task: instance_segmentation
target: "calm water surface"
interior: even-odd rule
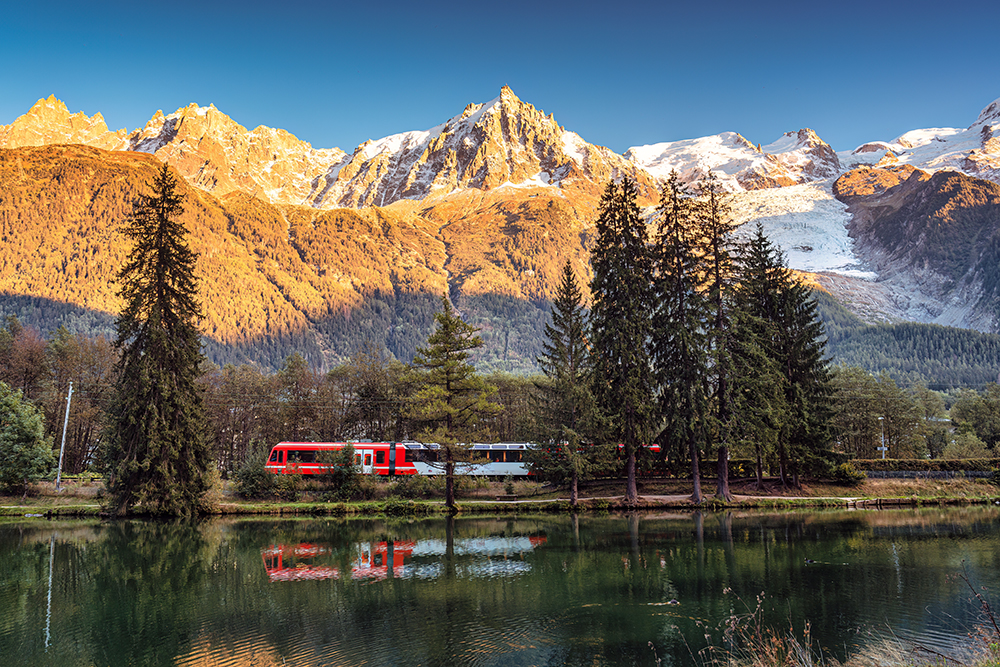
[[[980,619],[961,574],[992,591],[1000,582],[1000,507],[905,511],[756,514],[698,514],[393,521],[331,520],[250,520],[191,523],[49,523],[30,521],[0,523],[0,664],[7,665],[655,665],[651,641],[664,665],[690,665],[706,643],[721,644],[724,621],[758,607],[768,624],[801,632],[808,620],[815,643],[840,659],[891,631],[898,637],[947,651]]]

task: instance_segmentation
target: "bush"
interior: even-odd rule
[[[234,491],[238,496],[248,499],[258,499],[274,497],[277,489],[278,476],[265,469],[269,448],[259,443],[254,443],[240,467],[236,470],[234,485]]]
[[[851,462],[860,470],[894,472],[910,471],[927,472],[941,471],[946,472],[968,471],[977,472],[989,472],[1000,465],[1000,459],[994,458],[981,458],[977,459],[856,459]]]
[[[13,491],[26,491],[28,483],[40,480],[57,462],[52,450],[51,438],[45,438],[42,412],[28,401],[23,399],[21,391],[14,392],[7,384],[0,382],[0,488]]]
[[[362,476],[355,462],[355,449],[349,444],[338,451],[322,452],[317,460],[321,463],[328,464],[324,473],[317,476],[318,481],[326,487],[325,500],[348,500],[358,495],[361,485]]]
[[[834,481],[844,485],[855,486],[867,479],[867,475],[863,472],[857,469],[852,462],[846,462],[840,464],[834,468],[833,477]]]
[[[275,494],[278,499],[288,502],[294,502],[298,500],[300,495],[300,488],[302,484],[302,480],[300,475],[289,474],[291,475],[275,475]]]
[[[405,499],[424,499],[439,496],[441,492],[441,484],[437,483],[437,478],[420,475],[412,475],[397,479],[391,489],[391,494],[397,497]]]

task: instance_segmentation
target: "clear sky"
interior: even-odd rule
[[[401,2],[193,1],[84,3],[54,0],[47,2],[4,2],[0,27],[0,124],[9,124],[40,98],[55,94],[73,112],[102,113],[112,130],[141,127],[159,108],[168,114],[191,102],[216,107],[250,130],[260,124],[285,129],[318,148],[339,147],[349,152],[361,142],[404,131],[428,129],[461,112],[467,103],[492,100],[503,85],[588,141],[623,153],[628,147],[736,131],[755,143],[769,143],[785,132],[809,126],[837,150],[849,150],[869,140],[890,140],[913,128],[970,126],[982,108],[1000,96],[1000,53],[995,25],[1000,14],[991,0],[885,2],[881,0],[822,2],[609,1]]]

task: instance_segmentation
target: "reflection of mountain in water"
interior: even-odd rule
[[[546,541],[546,536],[516,536],[455,539],[450,549],[446,540],[434,539],[415,541],[387,541],[355,544],[353,557],[349,562],[350,578],[355,580],[414,579],[435,579],[443,574],[445,557],[460,559],[455,565],[455,575],[461,578],[493,578],[519,575],[531,571],[531,565],[523,559],[525,555]],[[266,571],[271,581],[289,581],[337,579],[348,569],[333,561],[335,552],[329,545],[301,543],[296,545],[272,545],[262,550],[262,557]]]

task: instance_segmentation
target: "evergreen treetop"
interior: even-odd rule
[[[482,425],[484,418],[495,414],[501,409],[489,399],[497,392],[495,387],[485,382],[468,360],[471,351],[483,345],[477,329],[465,322],[453,309],[447,297],[442,297],[442,311],[435,315],[437,327],[428,339],[426,347],[420,347],[412,365],[423,372],[416,392],[412,399],[411,417],[421,430],[418,436],[422,441],[438,443],[444,459],[446,482],[446,506],[455,508],[454,483],[455,464],[468,458],[469,448],[478,439],[486,437]]]
[[[142,512],[165,515],[190,515],[200,511],[202,499],[210,484],[209,468],[212,459],[207,440],[202,400],[197,381],[202,356],[197,322],[200,315],[195,274],[196,255],[186,245],[186,229],[178,219],[182,211],[182,197],[177,191],[177,179],[165,163],[152,182],[152,194],[139,196],[121,232],[135,243],[130,257],[119,273],[120,296],[126,304],[118,319],[116,346],[120,352],[116,393],[105,440],[107,483],[115,513],[124,515],[139,506]]]
[[[591,256],[593,275],[591,286],[593,305],[591,314],[593,385],[595,402],[605,424],[605,441],[624,444],[626,461],[626,502],[633,503],[638,498],[635,478],[636,448],[648,440],[653,412],[653,396],[648,347],[651,325],[652,261],[648,246],[646,227],[639,210],[635,184],[626,176],[619,183],[609,182],[602,197],[600,213],[595,225],[597,234]]]

